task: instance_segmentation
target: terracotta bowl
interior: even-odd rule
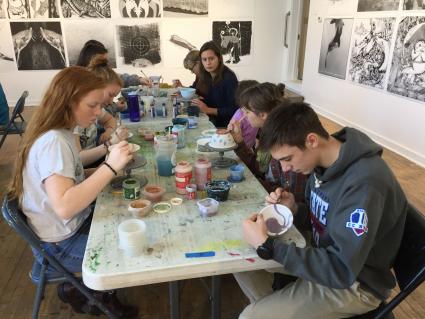
[[[153,202],[157,202],[161,200],[163,198],[162,197],[166,191],[165,188],[159,185],[155,185],[151,184],[150,185],[146,185],[143,190],[142,193],[145,197],[147,199]]]
[[[135,217],[143,217],[145,216],[151,211],[152,207],[152,202],[149,200],[143,199],[139,199],[141,200],[137,200],[130,202],[128,209],[133,215]]]

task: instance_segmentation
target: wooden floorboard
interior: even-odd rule
[[[8,226],[2,218],[0,221],[0,319],[15,319],[30,318],[35,294],[35,288],[28,276],[32,261],[32,254],[29,248]],[[169,317],[168,285],[164,283],[124,289],[119,291],[120,298],[130,303],[137,305],[140,309],[140,318],[155,319],[164,319]],[[425,169],[386,149],[383,156],[387,162],[402,186],[409,200],[421,211],[425,213]],[[187,319],[209,318],[210,304],[204,285],[199,279],[183,281],[180,288],[181,294],[181,319]],[[248,302],[231,275],[223,276],[222,289],[222,319],[236,319]],[[58,318],[65,319],[94,318],[98,317],[76,314],[68,304],[64,304],[56,297],[56,286],[48,286],[46,291],[39,318],[46,319]],[[3,198],[6,187],[12,176],[18,146],[21,140],[18,135],[8,136],[0,151],[0,194]],[[425,319],[425,285],[422,285],[395,309],[394,313],[397,319]],[[325,127],[331,132],[338,130],[340,126],[326,119],[322,118]],[[24,117],[28,120],[30,118],[33,108],[27,106]],[[398,291],[394,290],[393,295]]]

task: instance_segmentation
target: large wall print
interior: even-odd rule
[[[376,88],[383,89],[385,85],[385,75],[388,69],[390,59],[390,55],[391,40],[393,36],[395,23],[395,18],[372,18],[368,19],[355,19],[352,41],[351,54],[349,62],[349,76],[351,80],[360,84],[371,86]]]
[[[0,72],[5,72],[13,70],[16,70],[16,65],[13,56],[14,56],[14,52],[10,34],[10,28],[9,23],[5,21],[0,21],[0,39],[3,39],[0,42]]]
[[[203,16],[208,15],[208,0],[163,0],[163,4],[164,16],[169,17],[182,17],[199,16]]]
[[[403,9],[406,10],[421,10],[425,9],[425,1],[423,0],[403,0]]]
[[[64,47],[60,22],[10,22],[10,25],[14,48],[16,61],[18,66],[18,70],[37,70],[60,69],[65,68],[65,56]]]
[[[212,28],[213,40],[221,49],[223,56],[224,63],[241,64],[245,64],[250,62],[249,59],[251,55],[252,21],[214,21]]]
[[[388,86],[388,91],[397,94],[420,100],[425,102],[425,16],[419,17],[407,17],[401,20],[398,29],[392,61]]]
[[[319,66],[319,73],[320,73],[336,77],[341,79],[345,79],[347,62],[349,53],[351,32],[353,24],[353,19],[339,19],[336,18],[332,19],[325,19],[324,22],[320,55]]]
[[[358,12],[369,11],[387,11],[398,10],[400,2],[400,0],[359,0],[358,3]]]
[[[6,18],[6,16],[5,11],[6,13],[5,6],[5,0],[0,0],[0,19],[2,19]]]
[[[162,0],[119,0],[119,10],[122,17],[127,18],[148,18],[161,17]]]
[[[88,1],[82,0],[61,0],[61,4],[62,14],[64,18],[111,18],[110,0],[92,0]]]
[[[68,54],[69,65],[76,65],[80,51],[88,40],[95,39],[103,44],[108,51],[108,61],[111,67],[116,68],[116,63],[114,39],[114,27],[111,23],[106,24],[102,21],[88,21],[68,20],[63,24],[65,40]]]
[[[160,49],[160,37],[158,23],[152,23],[150,24],[127,26],[117,26],[118,39],[119,45],[119,55],[122,59],[122,63],[128,65],[132,65],[135,67],[145,67],[154,65],[161,62]]]

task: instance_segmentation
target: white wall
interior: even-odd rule
[[[318,18],[335,17],[361,17],[372,16],[371,12],[361,14],[356,12],[357,0],[343,0],[333,4],[328,0],[315,0],[311,2],[309,19],[308,32],[302,92],[307,100],[318,112],[343,125],[347,125],[361,129],[380,144],[400,154],[425,167],[425,104],[416,100],[405,98],[385,91],[357,85],[347,80],[342,80],[327,76],[318,73],[319,59],[323,25]],[[389,13],[373,13],[373,15],[388,16],[395,16],[399,18],[405,14],[402,10]],[[421,14],[425,16],[425,11]]]
[[[191,84],[194,78],[192,74],[183,68],[182,61],[188,51],[180,48],[173,48],[174,44],[169,44],[169,34],[176,30],[184,30],[188,35],[193,34],[186,39],[198,46],[212,38],[212,21],[243,20],[252,21],[253,32],[251,52],[252,56],[250,65],[240,66],[229,65],[235,72],[240,80],[245,79],[256,79],[260,81],[269,81],[276,82],[281,81],[280,71],[282,67],[283,33],[283,0],[277,0],[226,0],[209,0],[209,17],[201,18],[169,18],[165,17],[153,19],[130,19],[114,18],[101,20],[111,24],[128,24],[154,22],[160,22],[162,64],[143,69],[145,73],[155,75],[162,74],[165,82],[171,83],[171,79],[180,78],[184,84]],[[12,107],[24,89],[28,90],[30,94],[27,100],[27,105],[38,105],[48,84],[57,71],[11,71],[7,72],[0,70],[0,79],[10,105]],[[117,68],[118,72],[136,73],[140,70],[127,65],[125,68]],[[118,7],[118,0],[111,0],[111,9]],[[67,19],[47,19],[51,21],[61,21],[63,33],[63,24]],[[187,29],[181,26],[188,23]],[[173,63],[177,57],[179,63]]]

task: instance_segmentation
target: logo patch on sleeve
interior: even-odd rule
[[[346,225],[347,228],[351,228],[356,235],[356,236],[360,236],[364,234],[365,233],[367,233],[368,229],[367,225],[368,221],[367,215],[365,210],[363,209],[358,208],[353,211],[350,216],[350,221],[347,222]]]

